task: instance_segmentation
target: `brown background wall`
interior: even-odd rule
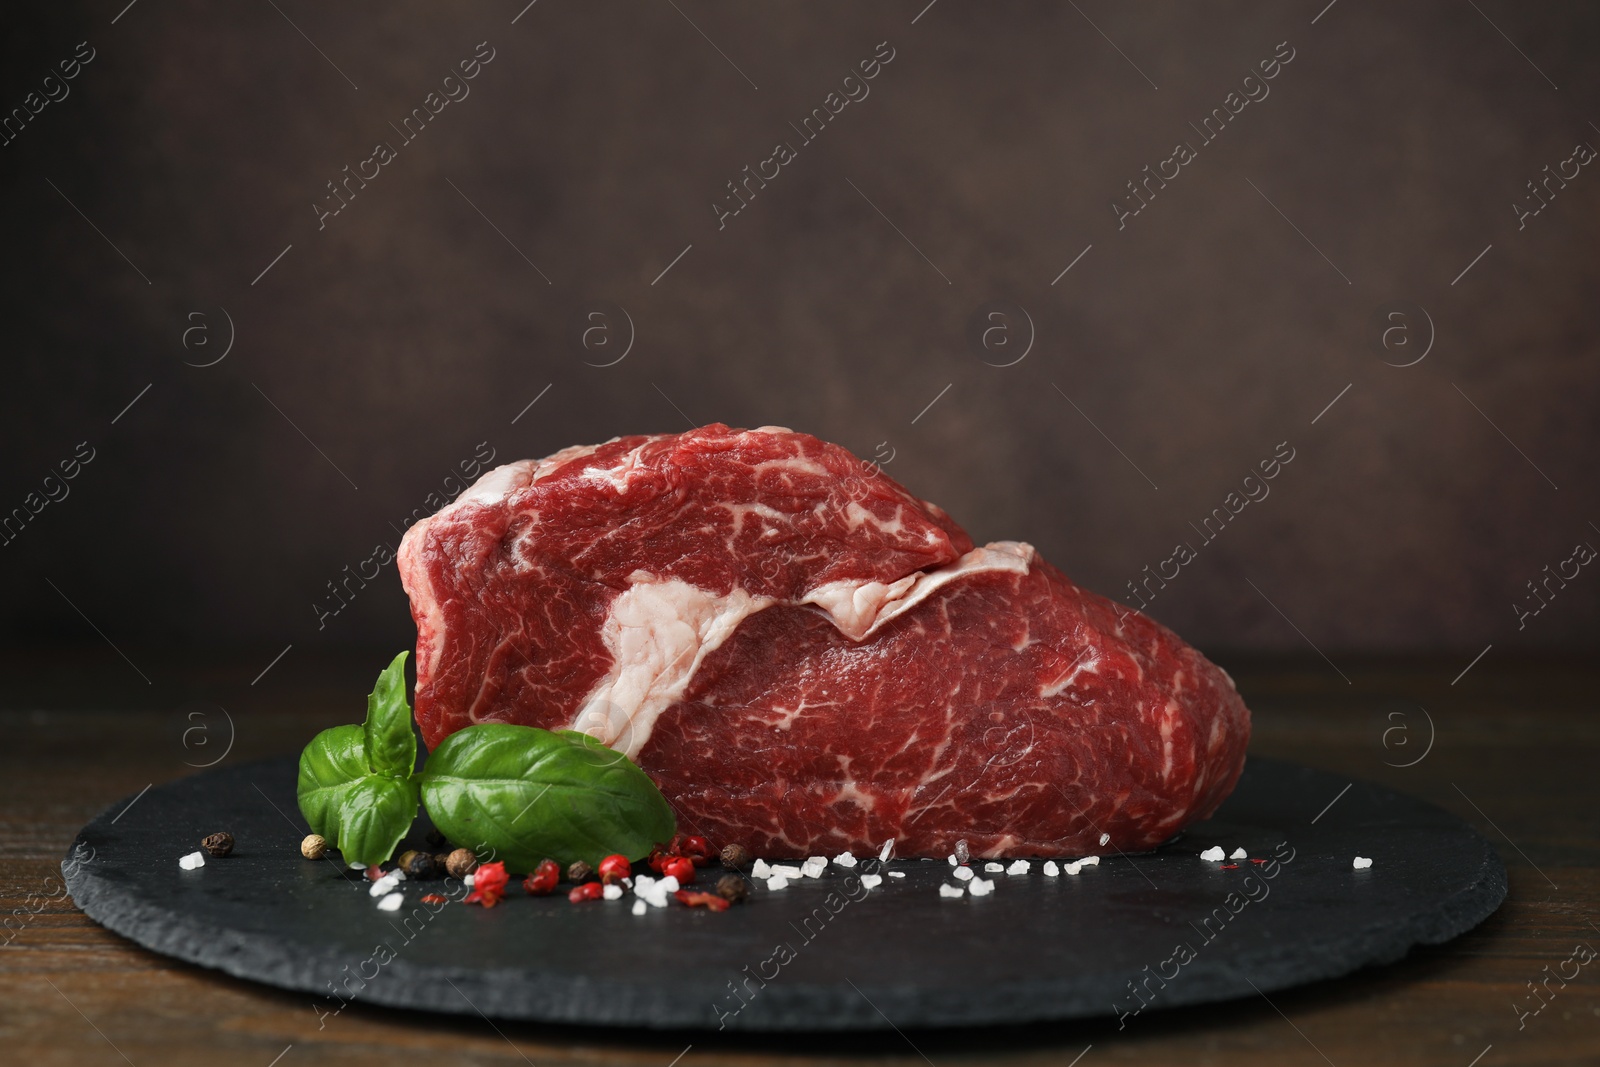
[[[404,644],[412,631],[392,566],[319,631],[315,605],[346,566],[357,568],[486,440],[503,461],[619,434],[681,430],[691,423],[783,424],[842,442],[951,512],[979,538],[1027,538],[1082,583],[1114,595],[1185,540],[1200,550],[1150,611],[1207,649],[1306,649],[1301,634],[1327,652],[1594,644],[1600,576],[1589,566],[1521,631],[1512,605],[1582,540],[1600,546],[1594,486],[1600,168],[1588,166],[1520,231],[1512,204],[1582,141],[1600,147],[1600,14],[1585,5],[1339,4],[1073,5],[620,3],[483,5],[137,4],[111,0],[27,16],[8,34],[0,104],[13,108],[85,39],[96,56],[0,153],[5,359],[0,507],[15,508],[84,440],[96,458],[0,552],[7,583],[0,625],[10,642],[98,641],[84,618],[120,644]],[[1296,457],[1211,545],[1191,529],[1283,441]],[[791,129],[884,40],[895,57],[810,145]],[[495,57],[411,144],[401,144],[396,124],[485,40]],[[1283,42],[1295,57],[1210,145],[1191,130]],[[1120,231],[1109,203],[1185,139],[1198,156]],[[798,156],[721,230],[711,204],[784,139]],[[382,139],[398,156],[321,231],[313,205]],[[1410,300],[1411,346],[1380,348],[1376,312]],[[1009,347],[978,345],[972,321],[991,304],[1008,305]],[[613,345],[584,349],[583,327],[604,321]]]

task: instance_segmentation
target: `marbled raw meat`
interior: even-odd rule
[[[1239,777],[1249,736],[1249,714],[1226,674],[1157,622],[1075,585],[1020,541],[976,546],[955,521],[841,447],[776,426],[741,432],[716,423],[682,434],[627,437],[499,467],[404,537],[398,560],[418,630],[415,712],[429,746],[472,723],[499,722],[584,730],[639,762],[675,805],[683,828],[772,858],[871,851],[895,837],[897,854],[943,856],[965,837],[974,856],[1093,854],[1151,848],[1220,805]]]

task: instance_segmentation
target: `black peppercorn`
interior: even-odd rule
[[[718,895],[731,903],[738,903],[744,901],[748,894],[748,886],[744,879],[738,875],[730,874],[720,878],[716,884],[715,890]]]
[[[438,867],[432,854],[425,852],[418,851],[409,853],[402,861],[401,868],[409,878],[424,880],[438,877]]]
[[[566,873],[569,881],[580,884],[590,881],[594,875],[594,868],[585,861],[579,860],[569,866]]]
[[[234,846],[234,837],[228,832],[218,832],[205,837],[200,846],[206,854],[213,857],[224,857],[230,854]]]
[[[720,860],[722,865],[727,868],[741,870],[749,867],[753,858],[748,849],[739,844],[729,844],[720,851]]]

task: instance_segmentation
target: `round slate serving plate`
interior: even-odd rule
[[[350,999],[404,1008],[550,1022],[669,1028],[830,1030],[994,1024],[1122,1014],[1247,996],[1341,975],[1459,935],[1492,913],[1507,893],[1504,867],[1489,844],[1462,821],[1432,805],[1365,783],[1282,762],[1251,758],[1236,791],[1215,817],[1151,854],[1108,857],[1077,875],[995,874],[992,895],[943,899],[936,887],[954,881],[947,861],[894,860],[884,870],[905,873],[868,890],[853,871],[837,867],[776,892],[754,885],[748,902],[720,914],[676,905],[633,916],[633,899],[572,905],[562,897],[528,898],[514,880],[504,902],[492,910],[455,903],[465,893],[459,881],[406,882],[400,911],[380,911],[364,879],[335,860],[302,860],[293,758],[204,772],[117,804],[85,827],[63,867],[74,901],[96,922],[156,952],[304,994],[316,1012],[335,1012]],[[225,828],[238,839],[233,855],[188,872],[176,863],[207,834]],[[1232,869],[1198,858],[1212,845],[1248,850]],[[454,898],[442,906],[420,902],[429,891]],[[1370,869],[1352,869],[1357,854],[1374,859]]]

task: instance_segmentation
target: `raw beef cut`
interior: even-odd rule
[[[1158,623],[1075,585],[1023,542],[975,545],[955,521],[841,447],[778,426],[741,431],[715,424],[681,434],[626,437],[495,468],[447,508],[408,530],[397,558],[418,631],[415,713],[429,747],[466,725],[494,721],[583,730],[639,762],[676,807],[683,830],[772,857],[875,851],[891,837],[900,855],[944,856],[964,837],[974,856],[1095,854],[1151,848],[1221,804],[1242,771],[1250,717],[1226,674]]]

